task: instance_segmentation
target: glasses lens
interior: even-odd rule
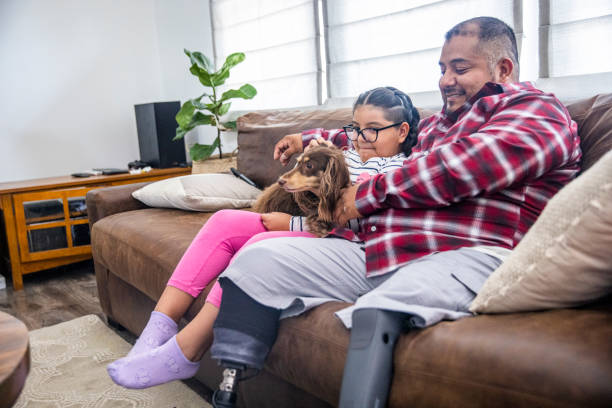
[[[349,139],[353,140],[354,142],[358,137],[358,133],[353,126],[345,126],[344,129]]]
[[[375,142],[377,138],[377,132],[375,129],[371,128],[367,128],[362,130],[363,135],[367,142]]]

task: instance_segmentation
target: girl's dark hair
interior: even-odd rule
[[[403,92],[393,87],[380,87],[364,92],[358,97],[353,106],[353,113],[358,106],[365,105],[371,105],[379,107],[383,109],[385,118],[392,122],[407,122],[410,128],[408,135],[401,146],[401,150],[406,156],[410,155],[412,148],[417,143],[417,130],[420,119],[420,116],[417,110],[413,105],[409,96]]]

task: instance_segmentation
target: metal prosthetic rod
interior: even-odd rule
[[[212,399],[212,404],[214,408],[231,408],[236,407],[238,383],[242,376],[245,366],[225,361],[221,361],[220,364],[224,368],[223,373],[223,379],[219,386],[219,389],[214,392]]]
[[[353,312],[351,334],[348,355],[345,365],[339,405],[340,408],[383,408],[386,404],[392,377],[393,352],[396,341],[401,331],[403,317],[400,313],[374,309],[361,309]]]

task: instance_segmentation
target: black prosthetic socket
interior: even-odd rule
[[[276,339],[279,324],[280,310],[266,306],[256,301],[248,295],[232,282],[228,279],[220,278],[219,283],[223,290],[223,294],[218,316],[214,324],[214,329],[221,328],[234,330],[253,337],[265,344],[271,348]]]
[[[396,341],[402,330],[404,314],[376,309],[359,309],[353,313],[351,335],[347,359],[345,365],[339,405],[340,408],[385,407],[392,377],[393,352]]]

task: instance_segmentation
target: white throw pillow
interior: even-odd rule
[[[566,186],[551,199],[536,222],[502,265],[492,273],[471,305],[470,311],[477,313],[505,313],[571,307],[592,301],[612,292],[612,151],[611,150],[583,174]]]
[[[151,183],[132,193],[133,197],[151,207],[174,208],[195,211],[214,211],[226,208],[244,208],[252,205],[262,191],[229,174],[213,174],[195,174],[171,178]]]

